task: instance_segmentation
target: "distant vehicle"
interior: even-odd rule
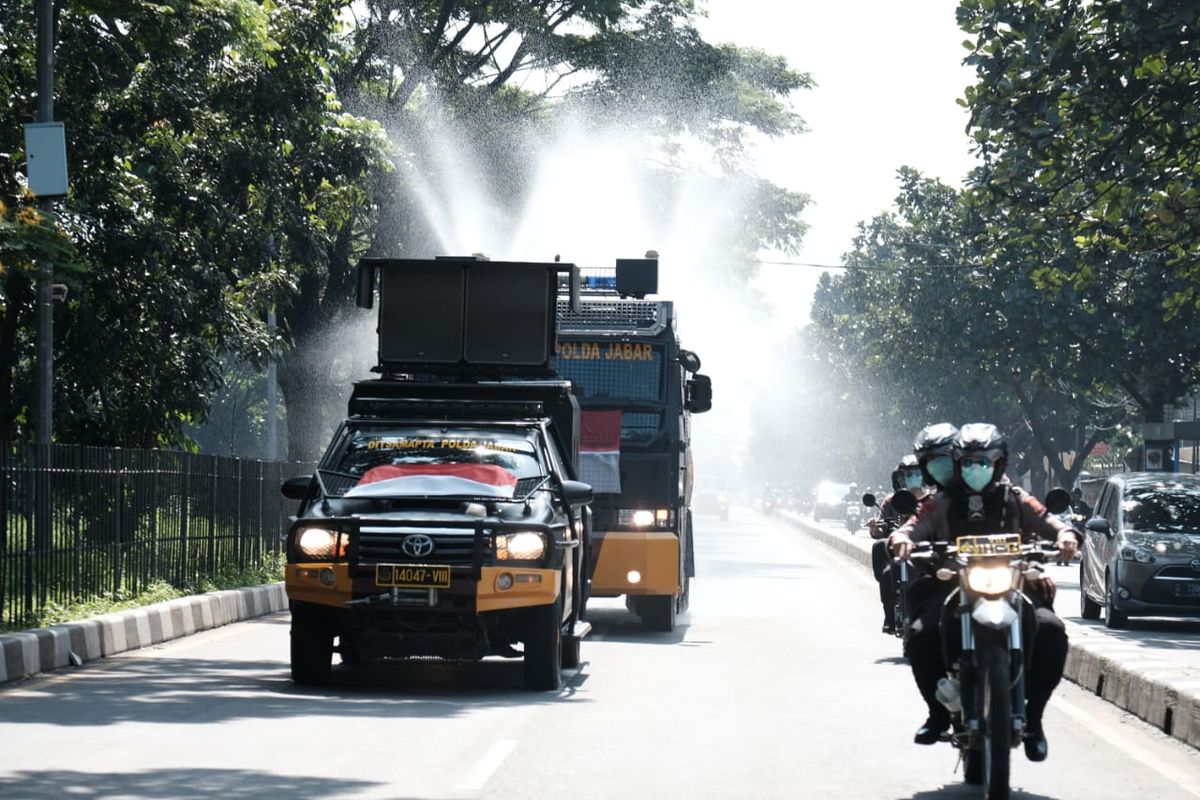
[[[1105,484],[1097,502],[1094,516],[1086,523],[1086,540],[1082,549],[1080,581],[1081,615],[1086,619],[1099,619],[1103,609],[1107,628],[1123,628],[1131,616],[1200,616],[1200,475],[1161,473],[1126,473],[1113,476]]]
[[[704,492],[697,496],[696,513],[711,516],[717,516],[723,521],[729,520],[730,497],[728,492]]]
[[[816,487],[813,511],[813,519],[833,518],[844,519],[846,511],[846,497],[850,490],[850,483],[836,483],[828,481],[823,481]]]

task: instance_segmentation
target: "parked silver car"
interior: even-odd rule
[[[1200,475],[1157,473],[1126,473],[1111,477],[1104,485],[1096,505],[1094,516],[1087,522],[1086,540],[1082,550],[1080,582],[1081,614],[1085,619],[1099,619],[1103,609],[1107,627],[1124,628],[1129,616],[1200,616]]]

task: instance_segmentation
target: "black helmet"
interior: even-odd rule
[[[913,448],[915,456],[921,462],[935,455],[952,455],[956,435],[960,432],[955,426],[947,422],[943,422],[928,426],[920,431],[914,441]]]
[[[976,491],[982,491],[1003,476],[1007,461],[1008,449],[1006,437],[993,425],[986,423],[972,423],[962,427],[954,442],[954,458],[958,475],[968,487]],[[973,481],[968,472],[979,469],[980,473]]]
[[[914,455],[921,467],[925,477],[926,484],[930,486],[946,486],[953,478],[953,445],[959,430],[951,423],[943,422],[928,426],[920,431],[914,441]],[[929,462],[939,458],[938,463],[934,465],[936,474],[930,473]]]
[[[1008,450],[1006,437],[993,425],[988,423],[970,423],[962,427],[953,441],[953,447],[956,458],[963,452],[982,453],[997,458],[1007,458]]]

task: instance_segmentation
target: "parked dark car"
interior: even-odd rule
[[[1099,619],[1103,609],[1107,627],[1123,628],[1130,616],[1200,616],[1200,475],[1157,473],[1126,473],[1111,477],[1105,484],[1097,502],[1094,516],[1086,524],[1086,540],[1082,550],[1080,582],[1081,614],[1085,619]]]

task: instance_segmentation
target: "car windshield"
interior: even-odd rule
[[[1128,491],[1123,505],[1125,526],[1132,531],[1162,533],[1200,531],[1200,487],[1165,484]]]
[[[535,444],[536,433],[533,429],[437,428],[368,425],[351,429],[337,450],[320,471],[323,484],[330,495],[349,498],[368,497],[445,496],[508,499],[525,496],[544,480],[544,473]]]

